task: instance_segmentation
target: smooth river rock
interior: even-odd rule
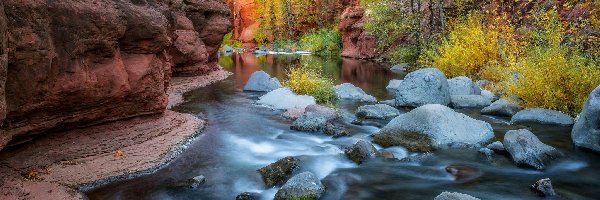
[[[600,85],[590,94],[585,104],[579,118],[573,127],[571,135],[573,142],[577,147],[598,152],[600,152]]]
[[[258,170],[261,175],[266,186],[271,187],[285,182],[292,174],[298,167],[299,160],[296,157],[288,156]]]
[[[434,200],[481,200],[479,199],[469,195],[456,192],[442,192],[442,193],[434,198]]]
[[[511,123],[516,124],[529,123],[533,123],[549,125],[570,126],[574,124],[574,119],[568,115],[558,111],[548,109],[538,108],[528,108],[530,109],[525,109],[516,113],[511,119]]]
[[[517,104],[513,103],[511,103],[503,99],[501,99],[496,101],[490,105],[482,109],[481,112],[482,114],[500,116],[511,117],[521,110],[523,109]]]
[[[450,102],[450,93],[448,83],[446,77],[439,69],[433,68],[426,68],[409,73],[400,84],[396,93],[395,99],[398,106],[404,106],[417,107],[428,104],[433,104],[448,105]]]
[[[381,155],[379,151],[369,142],[365,140],[360,140],[355,144],[345,150],[345,154],[353,161],[359,164],[363,163],[363,162]]]
[[[249,79],[243,89],[245,91],[249,91],[268,92],[281,88],[282,86],[278,79],[274,77],[270,77],[270,75],[263,71],[257,71],[253,73]]]
[[[376,98],[366,93],[360,88],[353,85],[349,83],[345,83],[335,86],[335,92],[338,99],[350,100],[364,102],[377,102]]]
[[[542,197],[545,197],[556,196],[556,192],[554,190],[550,179],[549,178],[545,178],[537,181],[531,187],[532,190],[537,194]]]
[[[293,92],[288,88],[279,88],[268,93],[260,97],[257,103],[277,109],[303,108],[307,107],[307,106],[312,104],[316,104],[315,98],[311,96],[303,95],[298,95]]]
[[[392,94],[396,94],[396,93],[402,82],[402,80],[397,80],[393,79],[395,80],[390,80],[388,86],[386,86],[386,90],[390,93]]]
[[[327,119],[324,115],[318,113],[312,112],[307,112],[294,121],[291,127],[292,130],[302,131],[313,132],[323,131],[324,130],[328,120]]]
[[[430,151],[436,149],[465,145],[475,145],[483,143],[489,140],[493,137],[493,131],[491,125],[486,122],[473,119],[463,114],[456,112],[450,108],[437,104],[429,104],[417,108],[407,113],[401,115],[395,118],[382,128],[380,132],[374,135],[374,142],[384,147],[400,145],[405,147],[412,151]]]
[[[509,153],[514,163],[520,166],[531,167],[540,170],[544,169],[554,160],[562,155],[558,150],[552,147],[541,142],[533,133],[528,130],[524,129],[514,130],[509,131],[505,134],[503,143],[505,148]]]
[[[450,92],[450,95],[474,95],[475,93],[474,88],[476,87],[471,79],[465,76],[460,76],[450,79],[448,79],[448,83]]]
[[[366,119],[391,119],[401,114],[401,112],[397,109],[391,106],[384,104],[376,104],[374,105],[368,105],[360,106],[357,110],[355,115],[359,118]]]
[[[469,108],[483,108],[488,106],[492,104],[491,100],[481,95],[452,95],[451,98],[451,106],[456,109]]]
[[[299,199],[312,199],[316,200],[320,198],[323,193],[325,192],[325,188],[321,181],[311,172],[304,172],[294,176],[285,183],[277,192],[274,199],[277,200],[287,200],[296,198]]]

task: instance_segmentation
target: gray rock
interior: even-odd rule
[[[282,117],[287,119],[294,120],[298,119],[299,117],[305,113],[305,108],[289,108],[291,109],[287,109],[284,113],[281,114]]]
[[[485,156],[487,159],[491,159],[493,157],[494,151],[488,148],[484,147],[478,150],[478,152]]]
[[[396,102],[395,99],[389,99],[391,100],[386,100],[378,102],[381,104],[385,104],[390,106],[394,106],[392,107],[396,106]]]
[[[450,102],[450,94],[447,80],[444,74],[436,68],[426,68],[409,73],[402,82],[399,87],[395,97],[396,105],[401,106],[406,106],[417,107],[428,104],[435,104],[448,105]]]
[[[245,91],[250,91],[269,92],[277,89],[283,87],[280,83],[277,78],[271,78],[266,72],[262,71],[257,71],[253,73],[249,79],[243,89]]]
[[[232,53],[236,50],[230,46],[226,45],[224,45],[223,48],[223,52],[226,53]]]
[[[486,87],[487,85],[491,84],[491,82],[487,80],[479,80],[475,82],[475,85],[480,88],[482,89]]]
[[[188,184],[190,188],[196,188],[200,186],[201,184],[205,183],[206,180],[204,175],[200,175],[195,177],[194,177],[188,180]]]
[[[324,130],[328,120],[327,119],[324,115],[318,113],[310,112],[305,112],[304,114],[294,121],[291,127],[292,130],[303,131],[312,132],[316,132]]]
[[[334,109],[324,106],[316,104],[311,104],[313,105],[310,105],[305,108],[305,112],[310,112],[317,113],[322,115],[329,120],[332,120],[337,118],[338,117],[336,112]]]
[[[391,71],[395,73],[401,73],[405,71],[407,66],[407,64],[405,63],[401,63],[403,64],[399,64],[393,65],[390,69]]]
[[[374,105],[368,105],[360,106],[357,110],[355,115],[359,118],[366,119],[391,119],[401,114],[401,112],[397,109],[391,106],[384,104],[376,104]]]
[[[363,162],[381,155],[380,154],[380,152],[369,142],[364,140],[360,140],[355,144],[345,150],[345,154],[353,161],[359,164],[363,163]]]
[[[388,86],[386,88],[388,92],[392,94],[396,94],[396,93],[402,82],[402,80],[397,80],[393,79],[395,80],[390,80]]]
[[[450,92],[450,95],[474,95],[475,93],[474,88],[476,87],[473,83],[471,79],[465,76],[461,76],[450,79],[448,79],[448,83]]]
[[[316,104],[315,98],[311,96],[303,95],[298,95],[293,92],[288,88],[279,88],[268,93],[260,97],[257,103],[276,109],[284,109],[286,110],[292,108],[304,108],[312,104]]]
[[[244,192],[236,196],[236,200],[258,200],[260,199],[260,195],[259,193],[251,192]]]
[[[493,137],[493,131],[491,125],[486,122],[473,119],[463,114],[456,112],[448,107],[437,104],[431,104],[419,107],[407,113],[401,115],[395,118],[382,128],[380,132],[374,135],[374,142],[385,147],[400,145],[412,151],[430,151],[435,149],[446,148],[463,144],[471,145],[475,145],[483,143],[489,140]]]
[[[456,192],[442,192],[442,193],[434,198],[434,200],[480,200],[480,199],[473,197],[469,195]]]
[[[309,172],[303,172],[293,177],[286,182],[278,191],[275,196],[274,200],[287,200],[295,198],[304,199],[311,199],[318,200],[325,191],[325,187],[317,177],[313,173]]]
[[[263,180],[268,187],[274,186],[285,182],[298,167],[299,160],[296,157],[288,156],[258,170],[262,176]]]
[[[485,97],[491,100],[491,101],[495,101],[499,99],[497,96],[497,95],[490,91],[486,90],[481,90],[480,94]]]
[[[575,124],[572,130],[571,134],[573,142],[576,146],[584,149],[591,150],[596,152],[600,152],[600,86],[593,90],[590,94],[584,106],[579,118]]]
[[[518,105],[513,103],[511,103],[503,99],[501,99],[496,101],[487,107],[483,108],[481,111],[482,114],[491,115],[502,116],[511,117],[521,110],[523,109]]]
[[[349,83],[344,83],[339,85],[335,86],[335,92],[338,99],[352,100],[356,101],[365,102],[377,102],[376,98],[366,93],[360,88],[353,85]]]
[[[571,126],[574,122],[573,118],[561,112],[553,110],[538,108],[531,108],[529,109],[525,109],[518,112],[512,117],[511,122],[515,124],[526,123],[534,123],[550,125]]]
[[[542,197],[545,197],[556,196],[556,194],[554,190],[550,179],[548,178],[544,178],[546,179],[541,179],[539,180],[531,186],[531,189],[537,194]]]
[[[346,136],[349,134],[347,130],[331,123],[327,123],[325,127],[324,132],[325,134],[333,136],[333,138],[337,138],[341,137]]]
[[[519,166],[531,167],[540,170],[545,169],[550,162],[557,158],[561,156],[561,153],[553,147],[550,146],[543,143],[531,132],[525,129],[518,130],[513,130],[509,131],[505,134],[503,143],[505,148],[509,153],[514,163],[515,163]]]
[[[496,141],[492,143],[487,145],[486,147],[489,149],[493,150],[495,153],[500,154],[506,154],[508,153],[504,147],[504,146],[500,141]]]
[[[491,100],[483,96],[479,95],[452,95],[451,98],[451,106],[456,109],[467,108],[483,108],[492,104]]]

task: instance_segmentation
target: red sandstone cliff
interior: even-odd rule
[[[367,19],[365,15],[365,10],[359,6],[353,6],[346,8],[341,17],[339,28],[342,35],[343,47],[342,56],[347,57],[362,59],[372,59],[377,58],[380,54],[377,49],[376,43],[376,39],[368,33],[364,31],[363,26]]]
[[[200,75],[217,69],[217,53],[224,34],[230,31],[231,25],[228,19],[230,12],[221,0],[166,0],[21,0],[1,0],[0,5],[0,86],[0,149],[11,140],[49,131],[68,129],[137,116],[164,112],[167,105],[167,89],[171,75]]]

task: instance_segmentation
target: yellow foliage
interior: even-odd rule
[[[283,84],[288,87],[297,94],[308,95],[315,97],[316,101],[319,103],[334,104],[336,98],[334,89],[334,85],[333,81],[322,76],[318,69],[307,67],[293,67],[288,71],[287,76],[288,78]]]

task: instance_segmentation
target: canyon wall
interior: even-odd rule
[[[339,28],[342,35],[342,39],[343,47],[342,56],[346,57],[362,59],[372,59],[377,58],[380,54],[377,49],[376,39],[368,33],[364,31],[363,26],[367,19],[365,15],[365,10],[361,6],[357,5],[358,6],[351,6],[346,8],[342,14],[340,23]]]
[[[231,25],[228,19],[230,12],[222,0],[83,0],[3,0],[0,5],[0,33],[2,44],[0,51],[0,98],[0,121],[2,128],[0,135],[0,149],[11,140],[19,140],[40,133],[69,129],[137,116],[164,112],[167,105],[167,89],[172,75],[188,76],[204,74],[218,69],[218,51],[223,35],[230,31]]]

